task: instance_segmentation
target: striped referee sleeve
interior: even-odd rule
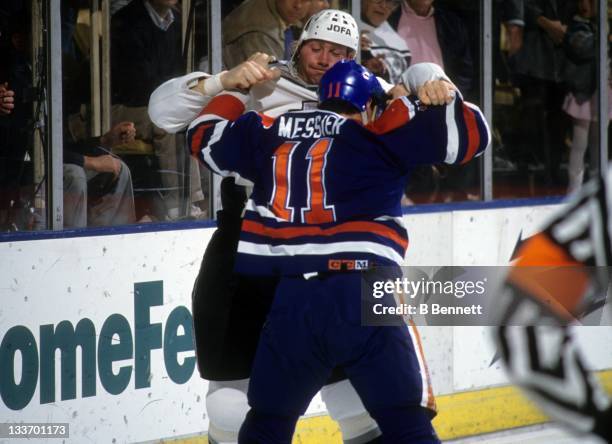
[[[606,266],[610,265],[612,246],[610,242],[610,218],[612,207],[612,167],[603,176],[584,185],[551,219],[543,230],[525,242],[518,253],[519,258],[511,270],[498,301],[500,312],[499,325],[495,330],[495,336],[503,363],[510,379],[528,394],[548,416],[578,432],[598,435],[607,442],[612,442],[612,408],[610,400],[586,362],[583,352],[574,338],[573,327],[565,327],[604,302],[609,279]]]

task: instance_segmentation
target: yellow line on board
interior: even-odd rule
[[[433,423],[440,438],[446,440],[488,433],[546,422],[547,418],[513,386],[502,386],[478,390],[437,396],[436,400],[439,412]],[[328,415],[322,415],[303,418],[298,423],[292,444],[342,444],[341,434],[337,425]],[[174,444],[208,444],[207,438],[202,435],[188,438],[162,441]],[[598,372],[598,376],[607,393],[612,393],[612,370]]]

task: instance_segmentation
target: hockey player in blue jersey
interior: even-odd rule
[[[273,299],[277,277],[240,275],[232,273],[247,193],[245,187],[235,185],[232,177],[222,178],[220,189],[222,209],[217,212],[217,228],[207,246],[192,293],[195,349],[200,375],[209,382],[205,400],[208,423],[208,439],[211,444],[236,444],[239,430],[249,408],[247,398],[248,381],[260,333]],[[270,57],[261,53],[254,54],[249,60],[231,70],[210,77],[204,73],[193,73],[165,82],[152,94],[149,109],[152,121],[161,128],[172,133],[188,126],[215,95],[225,90],[241,89],[249,92],[250,99],[245,108],[276,117],[289,110],[312,109],[317,105],[317,86],[322,74],[338,60],[354,58],[359,44],[358,32],[347,35],[345,27],[336,27],[334,23],[346,23],[350,29],[358,29],[354,19],[343,11],[328,9],[312,17],[304,27],[290,63],[275,64],[276,68],[270,69]],[[321,389],[320,395],[329,416],[338,424],[344,444],[380,444],[380,431],[366,410],[342,369],[338,368],[331,375],[327,385]],[[395,97],[409,89],[427,104],[440,104],[449,102],[450,81],[439,66],[429,63],[412,65],[402,76],[402,85],[385,91]],[[261,78],[270,76],[275,70],[280,79],[261,82]]]
[[[339,62],[320,80],[320,110],[284,113],[274,120],[253,112],[243,115],[245,98],[238,94],[224,94],[213,99],[189,128],[188,139],[193,151],[210,169],[224,176],[234,176],[238,183],[254,186],[247,205],[236,261],[238,273],[282,276],[258,346],[248,395],[251,409],[241,431],[240,442],[289,443],[299,416],[336,366],[343,366],[372,417],[378,422],[387,443],[438,443],[429,418],[433,400],[415,338],[404,324],[387,327],[361,326],[361,283],[397,275],[409,241],[401,220],[401,194],[413,166],[441,162],[464,163],[485,150],[490,138],[486,122],[477,107],[464,103],[458,93],[449,105],[424,108],[407,98],[396,99],[374,122],[372,104],[381,90],[377,80],[366,70],[353,62]]]

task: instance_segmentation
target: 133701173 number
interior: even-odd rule
[[[27,423],[0,423],[0,438],[69,438],[69,423]]]

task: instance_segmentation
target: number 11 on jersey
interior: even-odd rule
[[[301,142],[285,142],[277,148],[273,156],[274,184],[270,204],[275,215],[287,221],[294,222],[295,209],[289,205],[291,194],[292,182],[297,186],[307,185],[307,206],[301,209],[300,214],[302,223],[313,224],[335,222],[335,212],[334,205],[327,205],[325,183],[325,172],[327,156],[331,148],[333,142],[331,138],[323,138],[318,140],[309,148],[305,157],[309,162],[304,180],[293,182],[297,179],[291,177],[291,164],[293,154]]]

